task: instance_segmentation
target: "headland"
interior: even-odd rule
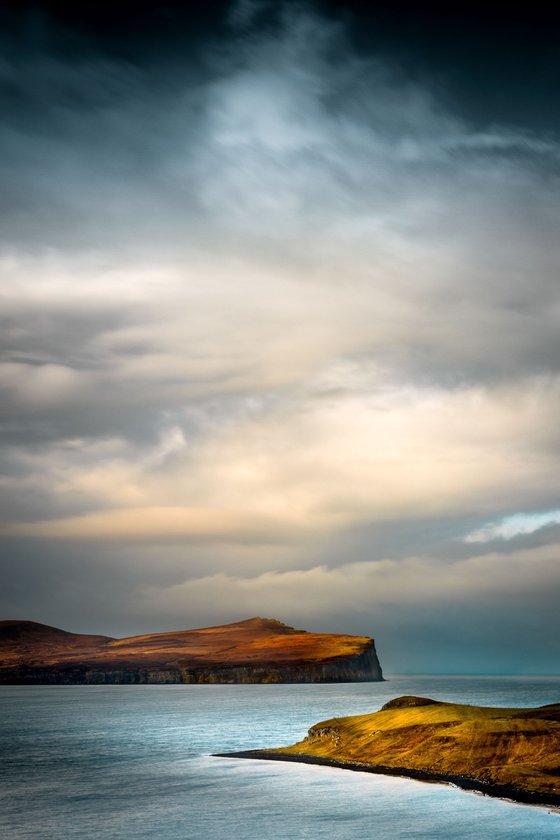
[[[76,634],[30,621],[0,621],[0,684],[53,684],[234,683],[304,683],[378,681],[383,678],[373,639],[369,637],[311,632],[296,629],[275,619],[257,617],[236,623],[192,630],[149,634],[119,639],[98,635]]]
[[[304,740],[289,747],[253,750],[227,754],[232,757],[299,762],[331,766],[356,771],[407,777],[423,781],[449,783],[462,788],[524,803],[560,807],[560,703],[531,709],[485,707],[447,703],[419,697],[400,697],[386,703],[380,711],[363,715],[330,719],[313,725]]]

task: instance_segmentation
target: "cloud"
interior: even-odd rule
[[[509,540],[521,534],[531,534],[550,525],[560,524],[560,510],[531,513],[516,513],[497,522],[488,523],[481,528],[468,534],[464,539],[466,543],[486,543],[498,539]]]
[[[7,552],[27,545],[27,576],[42,569],[36,542],[60,550],[77,582],[114,550],[128,587],[148,592],[149,566],[165,565],[174,585],[201,594],[199,615],[231,600],[258,613],[257,600],[284,614],[283,604],[309,602],[311,613],[324,621],[341,605],[366,611],[372,580],[407,610],[413,595],[429,604],[461,590],[464,604],[477,602],[484,564],[506,578],[505,564],[520,544],[488,554],[484,542],[523,531],[514,512],[557,510],[559,343],[557,216],[560,210],[553,173],[560,149],[553,135],[493,123],[472,126],[461,108],[396,64],[354,51],[342,26],[304,7],[287,5],[264,26],[261,3],[236,4],[226,39],[131,63],[91,43],[74,53],[40,45],[17,61],[7,53],[2,72],[28,105],[7,107],[0,141],[3,227],[0,249],[2,328],[0,335],[3,533]],[[145,609],[163,617],[179,589],[146,594]],[[540,550],[537,538],[524,555],[520,580]],[[87,561],[73,566],[67,558],[80,544]],[[488,595],[500,601],[500,587],[488,582]],[[347,562],[352,545],[365,565]]]
[[[370,523],[455,515],[488,517],[497,504],[508,509],[523,501],[525,506],[550,502],[556,495],[556,472],[553,462],[553,408],[557,403],[557,384],[525,383],[496,392],[478,388],[458,391],[408,389],[392,391],[380,389],[366,396],[354,388],[333,387],[332,380],[328,388],[294,398],[245,405],[245,410],[213,421],[211,413],[200,410],[191,421],[192,434],[188,434],[189,412],[183,413],[182,424],[165,429],[151,448],[122,439],[96,443],[81,439],[13,458],[21,476],[10,479],[13,493],[21,482],[24,493],[30,474],[48,477],[50,498],[59,500],[60,508],[79,499],[93,518],[81,517],[72,525],[70,519],[18,524],[15,531],[54,536],[61,532],[110,534],[112,528],[136,538],[147,533],[150,509],[155,508],[153,533],[165,538],[165,522],[161,510],[170,508],[169,529],[176,534],[176,509],[200,510],[242,511],[256,521],[267,516],[291,530],[294,522],[302,523],[319,538],[332,531]],[[146,511],[139,517],[136,507]]]
[[[533,591],[544,592],[550,586],[556,588],[560,582],[558,563],[558,544],[531,551],[519,551],[507,556],[493,553],[469,557],[452,564],[426,557],[409,557],[399,561],[388,559],[358,563],[342,563],[336,568],[317,566],[304,570],[292,570],[242,577],[221,573],[189,580],[166,589],[157,588],[157,599],[152,603],[172,609],[192,598],[199,604],[223,603],[228,590],[236,593],[236,604],[241,611],[251,612],[260,602],[273,614],[289,603],[290,613],[304,617],[306,612],[315,619],[331,612],[346,612],[352,603],[357,613],[374,612],[379,608],[417,609],[419,603],[425,608],[445,603],[448,609],[470,603],[473,598],[493,605],[498,594],[505,600],[523,599]],[[148,593],[146,605],[147,610],[152,596]]]
[[[25,523],[12,523],[0,528],[0,536],[22,536],[46,539],[78,539],[107,541],[132,540],[152,540],[164,542],[188,538],[189,542],[205,541],[220,542],[255,542],[265,543],[295,539],[297,533],[290,536],[271,518],[257,517],[244,511],[212,510],[201,508],[183,508],[168,506],[164,508],[133,508],[105,511],[59,520]]]

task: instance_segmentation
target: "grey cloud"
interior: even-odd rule
[[[154,260],[189,259],[194,252],[222,250],[240,259],[299,264],[310,276],[347,274],[349,253],[369,291],[371,315],[383,308],[371,292],[377,287],[384,296],[390,282],[394,297],[410,303],[390,316],[405,319],[406,340],[397,329],[377,342],[363,338],[354,353],[370,354],[407,376],[435,378],[448,383],[511,375],[511,370],[555,370],[558,356],[556,318],[547,306],[558,267],[553,226],[557,211],[556,195],[515,152],[529,148],[545,168],[558,151],[554,143],[504,129],[481,134],[470,129],[459,117],[444,112],[430,93],[383,68],[379,62],[353,59],[338,29],[307,14],[289,16],[282,37],[243,40],[227,57],[209,58],[204,68],[166,67],[162,77],[105,58],[73,64],[34,59],[31,79],[18,80],[33,91],[51,116],[41,133],[36,126],[12,128],[5,140],[8,181],[21,172],[28,180],[17,192],[26,205],[14,212],[19,199],[12,194],[4,230],[8,247],[118,251],[115,260],[151,253]],[[402,256],[407,249],[413,257],[414,270]],[[528,285],[534,322],[527,313]],[[469,158],[456,157],[459,149],[469,149]],[[433,279],[417,277],[426,268]],[[419,306],[419,324],[411,314]]]

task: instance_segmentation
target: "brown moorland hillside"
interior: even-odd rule
[[[257,682],[319,682],[381,680],[382,676],[373,640],[368,637],[307,632],[295,629],[277,620],[257,617],[232,624],[193,630],[149,634],[120,639],[103,636],[75,634],[30,621],[0,621],[0,683],[32,683]]]
[[[376,713],[327,720],[313,725],[304,740],[289,747],[251,751],[229,755],[237,757],[295,761],[330,765],[355,770],[410,777],[423,780],[450,782],[464,788],[528,803],[560,806],[560,703],[531,709],[482,707],[440,702],[426,698],[400,697],[387,703]]]

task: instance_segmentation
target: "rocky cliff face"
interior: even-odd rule
[[[135,684],[158,683],[209,684],[226,683],[301,683],[378,681],[384,679],[372,638],[332,634],[317,634],[295,629],[276,620],[256,618],[234,624],[198,630],[153,634],[122,639],[74,634],[30,622],[0,622],[0,683],[23,684]]]

